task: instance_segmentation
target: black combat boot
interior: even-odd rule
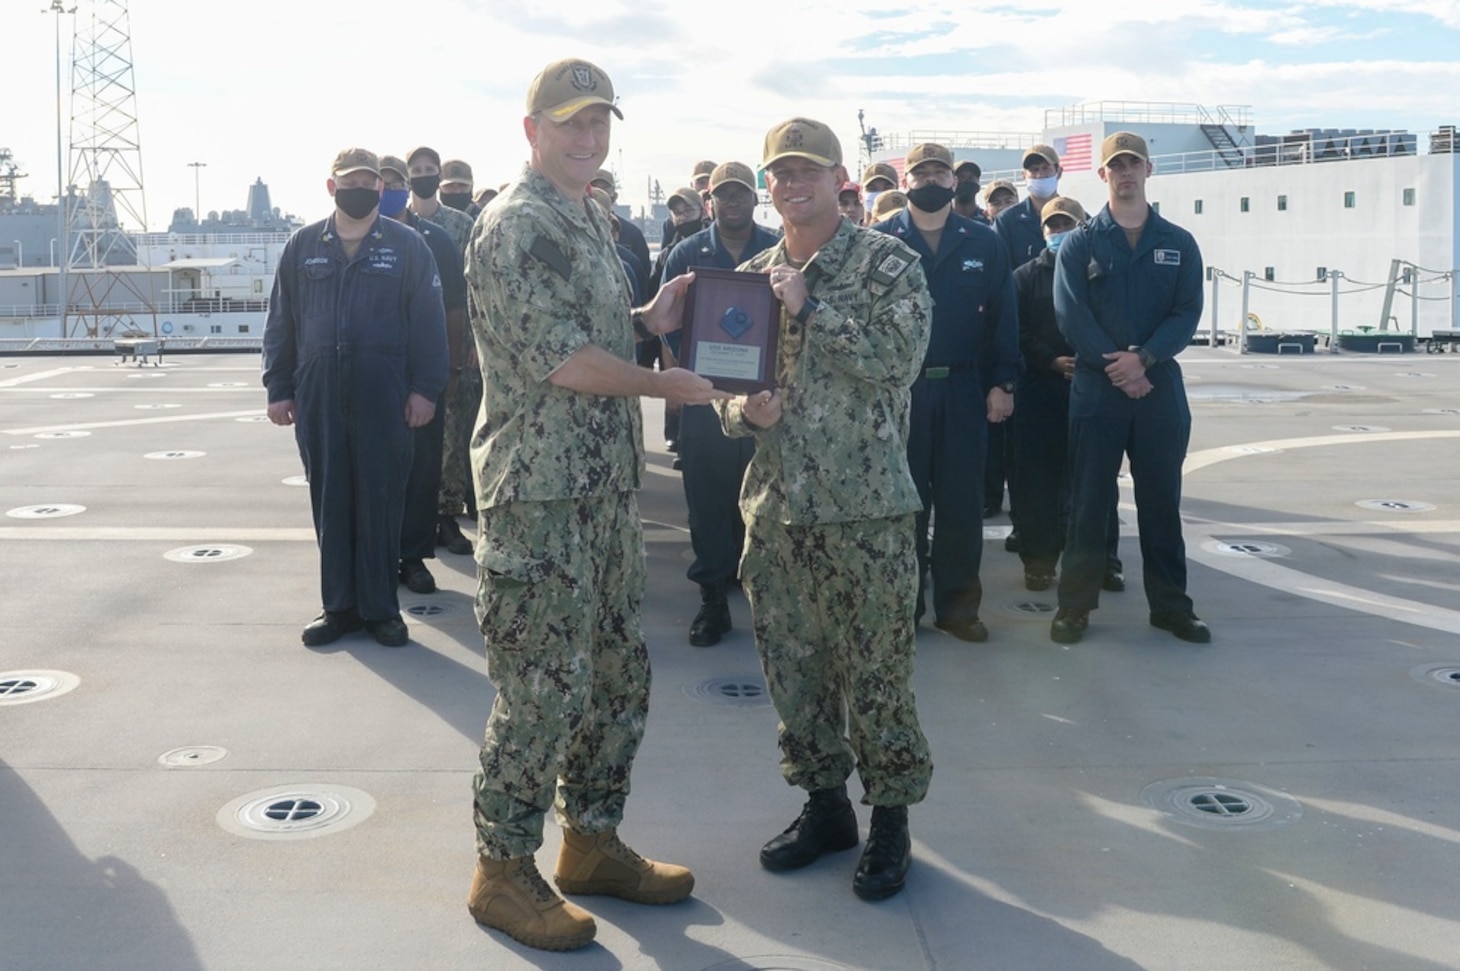
[[[792,870],[808,865],[825,853],[850,849],[860,841],[857,818],[843,785],[837,787],[812,791],[799,817],[781,834],[767,843],[760,852],[760,862],[764,868],[774,871]]]
[[[856,895],[865,900],[881,900],[902,891],[910,862],[911,843],[908,828],[908,812],[906,806],[878,806],[873,809],[868,841],[854,877],[853,888]]]
[[[464,555],[471,554],[474,548],[472,542],[462,531],[454,515],[443,514],[439,516],[436,538],[437,547],[443,546],[450,552],[457,555]]]
[[[711,584],[701,584],[702,605],[689,628],[689,643],[694,646],[706,647],[718,644],[723,635],[731,629],[731,619],[726,594],[726,585],[724,581]]]

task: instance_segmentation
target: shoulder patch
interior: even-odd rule
[[[543,236],[537,236],[529,249],[529,254],[541,261],[566,281],[571,279],[571,265],[565,253],[555,242]]]
[[[898,253],[890,253],[879,261],[872,271],[871,278],[873,282],[886,286],[890,285],[904,272],[911,266],[913,261]]]

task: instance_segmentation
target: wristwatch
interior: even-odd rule
[[[1006,381],[997,386],[1000,390],[1007,394],[1015,394],[1016,384],[1014,381]]]
[[[796,320],[802,324],[806,324],[811,316],[822,308],[822,304],[816,298],[808,295],[805,300],[801,309],[794,315]]]
[[[1148,370],[1154,367],[1157,363],[1156,357],[1142,346],[1138,345],[1132,345],[1127,348],[1127,352],[1136,353],[1143,368]]]
[[[631,312],[631,323],[637,338],[640,340],[652,340],[656,335],[649,330],[645,322],[643,310],[635,310]]]

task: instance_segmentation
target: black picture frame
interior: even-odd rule
[[[742,394],[751,394],[775,388],[782,304],[772,290],[768,274],[696,267],[694,280],[689,287],[679,355],[681,365],[710,380],[717,389]]]

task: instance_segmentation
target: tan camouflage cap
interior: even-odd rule
[[[698,178],[703,176],[712,175],[717,166],[716,162],[709,160],[701,160],[693,165],[690,181],[693,182]]]
[[[840,143],[830,128],[822,123],[804,118],[798,117],[784,121],[771,129],[765,139],[762,163],[762,168],[768,167],[777,160],[788,157],[803,157],[827,168],[842,164],[842,155]]]
[[[954,169],[955,173],[960,174],[966,170],[971,170],[973,180],[977,181],[981,178],[982,170],[980,166],[976,162],[966,159],[958,162]]]
[[[872,214],[874,219],[879,221],[889,216],[896,211],[905,208],[909,202],[906,194],[899,190],[884,190],[878,194],[873,204]]]
[[[355,147],[342,150],[336,157],[331,168],[331,177],[337,177],[360,171],[368,171],[378,176],[380,167],[378,159],[374,153],[362,148]]]
[[[1050,165],[1058,167],[1060,163],[1059,155],[1053,147],[1043,144],[1035,144],[1025,151],[1021,164],[1027,167],[1026,163],[1033,157],[1037,157],[1047,161]]]
[[[918,165],[928,162],[940,163],[952,171],[954,161],[953,154],[948,148],[935,143],[925,142],[915,146],[908,151],[904,163],[904,172],[911,173]]]
[[[1109,136],[1102,142],[1100,154],[1102,168],[1118,155],[1126,154],[1133,155],[1143,162],[1149,162],[1148,144],[1140,135],[1127,131],[1120,131]]]
[[[440,176],[442,184],[459,183],[469,186],[473,185],[473,175],[471,167],[467,162],[457,159],[451,159],[442,163]]]
[[[999,179],[989,184],[986,188],[984,194],[986,200],[991,200],[996,193],[1006,191],[1016,200],[1018,199],[1018,191],[1015,185],[1009,180]]]
[[[408,164],[414,162],[418,156],[424,153],[430,157],[439,170],[441,166],[441,158],[439,152],[428,146],[422,145],[411,149],[405,158]]]
[[[610,192],[616,191],[616,182],[612,172],[606,169],[599,169],[590,181],[590,185],[605,185]]]
[[[529,114],[543,113],[554,121],[563,122],[584,108],[596,104],[606,104],[620,120],[624,116],[616,105],[612,82],[601,68],[585,60],[570,58],[556,61],[544,68],[531,82],[527,96],[527,110]]]
[[[409,172],[407,163],[395,156],[385,155],[379,157],[379,165],[380,173],[383,177],[387,169],[399,174],[402,181],[409,181]]]
[[[739,183],[754,192],[757,191],[756,177],[754,172],[749,166],[739,162],[731,161],[716,166],[710,174],[709,190],[712,194],[719,186],[729,183]]]
[[[1087,219],[1087,214],[1079,202],[1069,197],[1060,196],[1052,199],[1044,205],[1041,211],[1041,225],[1048,223],[1053,217],[1064,216],[1070,218],[1077,224],[1084,223]]]
[[[698,211],[702,212],[705,207],[699,191],[690,187],[684,187],[673,192],[666,203],[678,200]]]
[[[896,169],[891,164],[884,162],[875,162],[868,165],[862,173],[861,184],[870,191],[878,191],[871,189],[869,183],[879,178],[884,179],[894,187],[898,184],[899,176]]]
[[[613,205],[612,199],[608,192],[597,186],[590,185],[588,189],[588,196],[601,207],[605,214],[611,214]]]

